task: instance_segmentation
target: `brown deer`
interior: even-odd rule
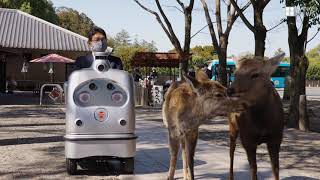
[[[239,132],[241,142],[246,152],[250,167],[251,175],[251,179],[256,180],[257,178],[256,149],[259,144],[266,143],[271,162],[274,179],[279,180],[279,154],[284,125],[284,115],[281,100],[270,79],[272,73],[276,70],[277,66],[284,56],[284,53],[268,60],[266,59],[256,57],[254,58],[243,58],[237,62],[237,69],[235,72],[235,79],[227,90],[227,94],[232,99],[245,104],[245,108],[240,112],[231,113],[229,117],[230,139],[230,174],[229,179],[233,179],[233,169],[234,153],[236,145],[236,140]]]
[[[168,129],[169,135],[170,164],[168,176],[169,180],[173,179],[177,160],[177,156],[181,145],[182,149],[183,169],[184,179],[194,180],[194,157],[198,136],[198,129],[204,120],[220,115],[227,115],[226,108],[227,110],[227,105],[226,88],[217,82],[209,80],[207,75],[203,71],[199,70],[196,74],[196,79],[188,76],[184,76],[185,82],[176,82],[171,85],[166,93],[162,111],[163,113],[163,119],[164,123]]]

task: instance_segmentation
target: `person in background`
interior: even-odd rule
[[[134,70],[132,74],[135,82],[140,82],[138,81],[142,80],[142,77],[139,69],[138,68],[134,68]]]
[[[17,81],[16,83],[14,76],[9,76],[7,79],[7,93],[9,94],[13,94],[13,91],[16,90],[17,85]]]
[[[210,80],[212,77],[212,71],[208,69],[208,64],[205,63],[202,67],[201,69],[205,72],[206,72],[207,75]]]
[[[150,74],[150,79],[155,80],[158,78],[158,73],[157,73],[155,68],[152,68],[152,72]]]
[[[195,78],[195,71],[193,67],[191,67],[190,69],[189,67],[188,74],[188,75],[194,78]]]
[[[107,38],[106,34],[104,30],[98,27],[93,27],[89,33],[88,34],[88,44],[92,52],[105,52],[107,49]],[[77,58],[75,63],[76,65],[76,69],[88,68],[92,66],[91,65],[94,59],[93,55],[91,53],[87,55]],[[109,63],[110,61],[111,68],[123,70],[123,65],[121,59],[117,57],[110,55],[108,57]]]

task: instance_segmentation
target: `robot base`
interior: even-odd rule
[[[86,157],[88,158],[76,159],[72,159],[66,158],[66,163],[67,173],[70,175],[76,175],[78,171],[78,165],[83,169],[98,171],[103,171],[107,170],[113,172],[119,172],[122,174],[133,174],[134,172],[134,157],[125,158],[111,157]],[[116,160],[117,161],[118,161],[116,168],[117,167],[116,169],[114,165]]]
[[[132,134],[126,134],[122,135],[65,135],[65,149],[67,170],[68,174],[73,175],[77,173],[77,165],[79,165],[84,169],[89,169],[94,167],[95,170],[105,167],[110,163],[107,162],[116,160],[120,162],[120,168],[122,173],[128,174],[132,174],[134,171],[134,159],[136,148],[136,136]]]

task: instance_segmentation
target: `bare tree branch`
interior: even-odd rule
[[[150,13],[156,16],[157,21],[158,21],[162,28],[165,32],[171,42],[175,47],[178,52],[182,52],[182,50],[179,41],[177,45],[176,43],[177,39],[176,37],[176,41],[174,38],[162,21],[160,17],[157,12],[154,11],[148,8],[141,4],[138,0],[134,0],[141,8]],[[178,47],[179,45],[180,47],[180,48]],[[177,47],[175,46],[178,45]]]
[[[234,10],[233,12],[231,12],[229,16],[228,15],[228,20],[227,27],[225,31],[225,34],[229,34],[235,21],[239,16],[239,15],[238,11],[237,14]],[[251,3],[249,0],[245,6],[241,8],[241,12],[244,12],[251,4]],[[232,7],[230,11],[232,11],[232,9],[233,9]]]
[[[320,32],[320,28],[319,27],[316,33],[315,33],[313,37],[308,40],[307,43],[308,43],[314,39],[318,34]]]
[[[185,11],[185,6],[184,5],[180,0],[176,0],[181,7],[182,7],[183,11]]]
[[[250,0],[250,1],[254,8],[256,8],[256,6],[257,2],[254,0]],[[258,0],[260,1],[262,0]]]
[[[195,0],[190,0],[189,6],[185,9],[185,31],[184,48],[184,52],[188,52],[190,51],[191,35],[191,30],[192,16],[191,14],[193,9],[194,1]]]
[[[180,9],[176,6],[172,6],[164,5],[164,7],[174,8],[181,12],[182,13],[184,13],[183,10]]]
[[[164,12],[160,4],[159,0],[155,0],[159,11],[162,17],[163,18],[166,25],[171,36],[170,40],[174,42],[173,45],[174,45],[176,49],[179,54],[183,54],[182,51],[182,49],[179,41],[173,30],[172,26],[170,22]],[[136,1],[138,0],[134,0]]]
[[[217,29],[219,37],[221,36],[223,32],[222,31],[221,13],[221,6],[220,2],[221,2],[220,0],[216,0],[216,13],[215,11],[217,25]]]
[[[206,18],[209,29],[209,30],[214,47],[219,54],[220,52],[219,44],[215,33],[215,32],[212,22],[209,12],[207,4],[205,1],[206,0],[201,0],[201,2],[203,6],[205,13]]]
[[[267,7],[265,6],[271,1],[269,0],[264,0],[263,7],[263,8]]]
[[[192,10],[194,5],[194,0],[190,0],[190,2],[187,8],[187,9]]]
[[[208,24],[207,24],[204,26],[191,36],[191,39],[197,35],[197,34],[201,33],[201,31],[207,27],[208,27]],[[217,22],[211,22],[211,24],[215,23]]]
[[[273,30],[274,29],[283,23],[286,22],[286,19],[281,19],[281,20],[278,24],[271,28],[267,30],[267,32]]]
[[[244,15],[240,8],[235,1],[236,0],[230,0],[230,1],[236,10],[242,20],[249,29],[254,33],[256,32],[254,31],[256,31],[254,27],[248,20]],[[255,1],[251,0],[251,4],[253,1],[255,4]]]
[[[241,9],[243,13],[249,6],[250,8],[251,3],[249,0],[245,6],[241,8]],[[239,14],[236,10],[235,17],[236,18],[240,17],[239,16]],[[233,8],[234,8],[234,7],[233,6]]]
[[[300,38],[305,38],[306,42],[307,40],[307,35],[309,28],[309,15],[308,17],[305,13],[304,15],[302,25],[302,30],[300,36],[299,34]]]

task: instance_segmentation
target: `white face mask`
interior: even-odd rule
[[[100,41],[102,40],[96,42],[92,42],[91,45],[91,50],[94,52],[105,52],[105,51],[107,48],[107,43],[104,41]]]

